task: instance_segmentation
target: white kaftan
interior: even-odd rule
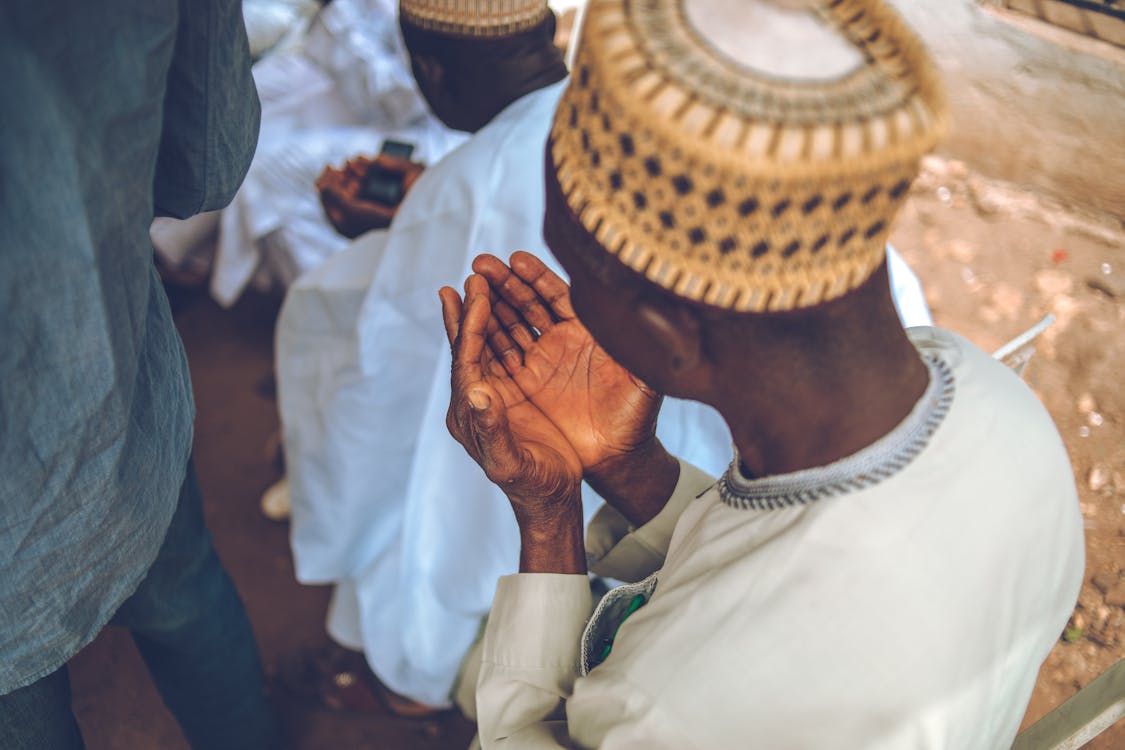
[[[931,386],[914,410],[893,432],[858,453],[823,468],[753,480],[730,474],[718,483],[688,465],[663,513],[636,531],[608,507],[599,512],[588,531],[587,548],[594,572],[628,581],[640,581],[649,601],[623,620],[621,607],[637,593],[624,587],[605,596],[587,627],[591,593],[585,576],[519,574],[501,578],[485,636],[476,707],[482,747],[539,750],[558,748],[717,750],[737,749],[994,750],[1011,746],[1039,670],[1072,611],[1083,577],[1082,521],[1068,457],[1050,417],[1018,376],[961,338],[936,328],[909,331],[931,369]],[[607,637],[614,635],[608,657],[600,662]]]
[[[517,569],[519,534],[506,499],[446,431],[445,416],[450,396],[450,360],[436,291],[443,285],[461,285],[476,254],[490,251],[505,259],[517,248],[532,252],[559,271],[541,236],[544,201],[543,150],[563,81],[517,100],[468,141],[422,175],[405,200],[390,230],[369,233],[291,287],[278,326],[278,386],[293,512],[292,541],[298,579],[306,583],[338,583],[327,627],[337,642],[364,650],[375,673],[393,690],[431,705],[446,705],[463,656],[478,635],[481,619],[489,611],[497,578]],[[716,412],[699,404],[668,399],[661,412],[658,434],[670,450],[706,470],[718,474],[730,460],[730,434]],[[914,310],[914,323],[928,322],[928,314],[914,275],[897,258],[896,285],[905,285],[903,312]],[[591,512],[599,501],[589,492]]]

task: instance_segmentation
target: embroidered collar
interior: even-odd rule
[[[948,412],[954,397],[954,380],[951,368],[941,358],[924,354],[923,359],[930,371],[930,382],[922,397],[908,416],[891,432],[860,451],[826,466],[756,479],[747,477],[742,473],[737,455],[717,485],[722,501],[731,508],[742,509],[771,510],[811,503],[822,498],[854,492],[874,485],[902,470],[924,449]]]

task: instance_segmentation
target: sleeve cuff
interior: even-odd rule
[[[715,482],[714,478],[687,462],[680,460],[680,472],[676,487],[661,512],[640,528],[635,528],[619,512],[607,505],[601,507],[590,522],[587,534],[587,560],[591,571],[598,575],[624,581],[635,581],[644,578],[662,566],[675,526],[687,506]]]
[[[484,663],[517,668],[536,668],[551,667],[577,670],[581,636],[592,607],[592,602],[588,576],[582,575],[537,573],[509,575],[499,579],[485,635],[482,655]]]

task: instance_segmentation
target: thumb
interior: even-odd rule
[[[484,388],[479,387],[469,391],[468,398],[471,407],[475,412],[479,412],[482,419],[485,415],[489,411],[492,403],[491,396]]]
[[[509,478],[519,469],[519,452],[509,426],[507,415],[499,395],[493,388],[484,384],[476,384],[468,389],[466,396],[469,406],[469,415],[475,439],[485,463],[486,472],[494,479]]]

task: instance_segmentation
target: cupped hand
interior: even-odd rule
[[[566,437],[544,413],[526,397],[488,344],[489,323],[492,318],[488,284],[482,276],[474,275],[466,280],[464,304],[455,290],[446,286],[440,291],[445,327],[453,351],[451,403],[446,417],[449,431],[496,484],[508,495],[522,530],[529,526],[548,533],[556,523],[577,521],[580,534],[582,462]]]
[[[490,254],[476,257],[472,268],[486,279],[493,292],[493,317],[488,330],[488,344],[521,392],[553,422],[572,447],[588,479],[620,458],[651,446],[655,441],[656,423],[662,397],[616,362],[596,342],[574,313],[567,284],[536,257],[523,251],[512,255],[510,266]]]

